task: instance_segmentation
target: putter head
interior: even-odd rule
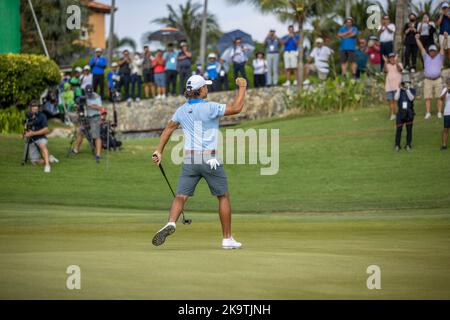
[[[190,225],[192,222],[192,220],[190,219],[183,219],[182,223],[185,225]]]

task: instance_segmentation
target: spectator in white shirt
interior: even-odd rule
[[[134,98],[136,102],[140,102],[142,87],[143,65],[144,60],[143,59],[140,54],[141,53],[136,52],[134,55],[133,60],[131,66],[131,96],[133,100]],[[136,91],[135,88],[137,84],[137,92],[138,92],[137,96],[135,95]]]
[[[304,68],[304,79],[306,80],[310,73],[317,73],[319,79],[323,81],[326,80],[330,72],[329,67],[329,61],[330,57],[333,53],[333,50],[328,47],[324,45],[324,40],[321,38],[317,38],[315,42],[316,46],[311,52],[307,59],[307,63]]]
[[[254,76],[254,87],[257,88],[264,87],[266,84],[266,75],[268,71],[268,65],[263,52],[258,52],[256,55],[256,59],[253,60]]]
[[[394,37],[396,29],[395,24],[391,23],[388,15],[385,15],[382,20],[381,25],[379,29],[377,34],[379,38],[380,42],[380,52],[381,56],[389,56],[389,54],[394,52],[393,44],[394,42]],[[381,70],[384,70],[384,61],[382,58],[381,63]]]
[[[85,65],[83,69],[83,73],[80,78],[81,83],[80,86],[83,91],[83,94],[87,85],[93,86],[93,76],[91,72],[91,69],[89,65]]]

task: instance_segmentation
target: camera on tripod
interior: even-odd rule
[[[24,133],[28,131],[32,131],[33,130],[35,125],[34,123],[36,119],[36,114],[31,112],[27,112],[26,115],[26,116],[23,122],[24,126]]]
[[[77,107],[77,111],[80,117],[85,117],[85,112],[87,104],[87,97],[85,96],[80,96],[75,99],[75,100]]]

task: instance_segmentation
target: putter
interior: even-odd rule
[[[161,162],[159,165],[160,170],[168,185],[171,191],[174,198],[176,197],[176,196],[167,177],[165,172],[163,168]],[[185,219],[184,211],[183,210],[181,211],[182,217],[182,223],[186,225],[186,224],[189,225],[192,223],[192,219]]]

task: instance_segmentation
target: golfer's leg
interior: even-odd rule
[[[188,199],[188,196],[182,195],[177,195],[174,199],[170,210],[169,221],[167,222],[177,222],[180,215],[183,210],[184,206]]]
[[[222,228],[223,236],[224,239],[229,239],[231,236],[231,206],[228,193],[223,194],[225,195],[219,196],[218,195],[219,205],[219,214]]]

